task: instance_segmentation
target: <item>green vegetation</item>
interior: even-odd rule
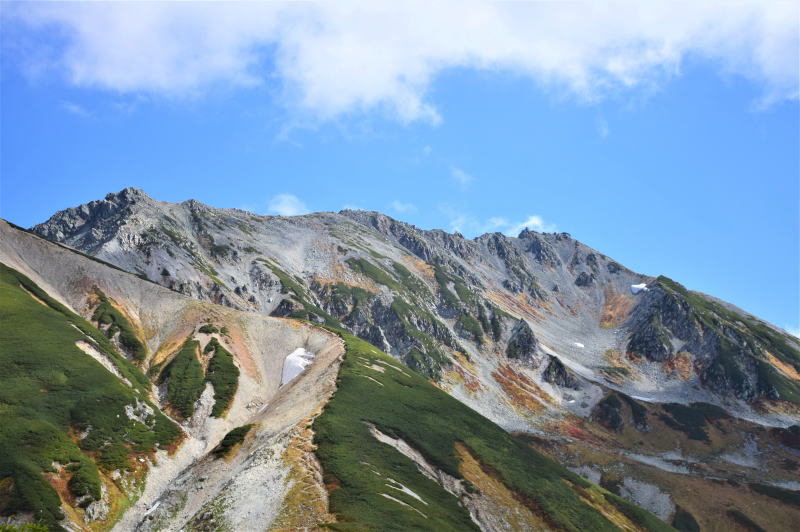
[[[353,270],[362,274],[376,282],[398,292],[402,290],[401,285],[384,270],[371,262],[361,258],[349,258],[345,261]]]
[[[650,513],[643,509],[630,503],[624,499],[612,493],[606,491],[604,494],[605,499],[612,504],[624,515],[636,524],[646,530],[668,531],[673,529],[662,521]]]
[[[731,509],[726,512],[728,515],[730,517],[740,525],[750,532],[768,532],[756,523],[750,518],[742,512],[736,509]]]
[[[498,311],[498,309],[493,308],[492,315],[490,321],[491,328],[494,341],[499,341],[502,335],[502,324],[500,320],[501,315]]]
[[[359,307],[365,305],[375,294],[359,287],[347,285],[342,283],[335,283],[331,289],[331,297],[334,305],[342,305],[346,306],[351,304],[355,307]]]
[[[593,411],[593,417],[604,426],[609,429],[618,431],[622,429],[624,422],[621,411],[622,407],[622,403],[617,392],[613,392],[598,402]]]
[[[119,331],[119,342],[136,360],[143,361],[146,357],[146,349],[144,345],[137,336],[131,324],[127,319],[100,290],[97,290],[97,295],[100,301],[92,316],[92,320],[96,322],[100,325],[108,326],[105,332],[110,339]]]
[[[422,475],[414,463],[391,446],[381,443],[369,433],[368,422],[390,437],[401,438],[421,453],[429,462],[450,475],[461,479],[456,443],[462,443],[487,471],[491,471],[524,502],[545,518],[552,528],[573,531],[596,531],[617,530],[616,526],[583,501],[580,494],[590,492],[596,497],[604,497],[635,521],[652,530],[672,530],[666,524],[576,475],[531,448],[499,427],[367,343],[348,334],[340,332],[348,345],[337,382],[337,391],[323,412],[314,422],[315,440],[323,467],[326,485],[330,487],[330,506],[339,522],[326,525],[334,530],[416,530],[459,531],[476,529],[465,509],[435,482]],[[423,499],[425,503],[391,486],[400,483]],[[369,368],[373,364],[394,368],[380,373]],[[384,497],[384,493],[403,502],[405,506]]]
[[[162,374],[162,380],[168,380],[167,399],[171,407],[185,418],[190,417],[194,412],[196,402],[202,394],[204,387],[204,378],[203,369],[198,359],[199,347],[199,342],[195,340],[186,341],[180,351],[164,370]]]
[[[167,445],[176,439],[180,433],[177,427],[147,401],[148,382],[146,377],[126,359],[117,353],[107,338],[98,330],[49,296],[27,277],[0,263],[0,360],[0,411],[3,421],[0,425],[0,478],[13,478],[14,492],[6,511],[12,513],[30,511],[50,529],[60,529],[58,522],[63,516],[58,495],[41,473],[52,470],[54,461],[60,463],[69,475],[68,486],[74,496],[90,495],[94,498],[100,497],[100,481],[93,455],[103,467],[112,467],[133,450],[149,452],[155,444]],[[80,340],[91,344],[113,362],[134,387],[128,386],[76,346]],[[125,406],[146,403],[156,412],[144,424],[127,418]],[[87,432],[87,436],[76,444],[67,435],[68,431]]]
[[[491,330],[491,325],[484,308],[483,304],[478,304],[478,321],[480,322],[481,328],[484,333],[489,333]]]
[[[205,324],[198,329],[198,332],[204,334],[211,334],[218,333],[219,329],[215,326],[212,324]]]
[[[438,320],[426,310],[419,308],[412,308],[402,297],[394,297],[391,308],[400,320],[405,333],[417,343],[406,355],[406,363],[412,369],[429,377],[434,380],[438,380],[441,376],[442,367],[450,364],[449,360],[441,351],[432,337],[411,323],[412,317],[423,320],[430,324],[437,324]]]
[[[281,291],[285,294],[292,294],[297,302],[303,307],[303,310],[291,313],[288,317],[315,322],[321,321],[327,325],[332,326],[339,326],[340,324],[338,320],[312,303],[307,293],[298,281],[292,278],[270,261],[259,257],[258,261],[266,265],[278,278],[281,284]]]
[[[371,249],[367,249],[367,252],[372,256],[377,259],[387,259],[390,258],[377,252]]]
[[[799,507],[800,507],[800,492],[759,483],[750,483],[749,485],[750,489],[767,496],[771,497],[784,503]]]
[[[791,344],[788,336],[779,332],[749,316],[740,314],[687,289],[678,283],[661,275],[657,281],[667,294],[688,304],[690,309],[690,316],[707,329],[714,331],[720,338],[719,354],[714,362],[705,372],[705,376],[719,382],[731,382],[736,390],[745,387],[748,380],[748,372],[743,368],[738,360],[743,356],[748,356],[754,359],[757,370],[758,382],[758,392],[770,396],[775,392],[781,400],[800,404],[800,385],[777,370],[767,361],[766,350],[782,362],[792,366],[800,372],[800,351]],[[726,331],[737,330],[742,340],[747,345],[744,349],[727,339]]]
[[[683,508],[678,506],[672,520],[672,526],[681,532],[701,532],[701,528],[692,514]]]
[[[668,403],[663,405],[663,409],[670,415],[660,415],[659,418],[672,428],[686,433],[690,439],[702,441],[710,441],[705,428],[706,423],[729,417],[729,415],[721,408],[711,404],[705,403],[692,403],[688,405],[684,405],[676,403]]]
[[[600,371],[604,373],[613,379],[626,377],[630,374],[630,370],[626,367],[614,366],[605,366],[600,368]]]
[[[415,296],[423,300],[428,300],[432,299],[432,294],[426,285],[417,277],[413,274],[404,266],[394,261],[392,265],[395,272],[400,282],[406,290]]]
[[[198,256],[194,262],[192,263],[194,267],[203,273],[213,281],[217,285],[221,287],[229,290],[229,288],[222,280],[217,277],[218,273],[215,268],[207,263],[205,260]]]
[[[472,340],[481,346],[483,342],[483,335],[480,323],[471,315],[464,313],[459,316],[457,323],[472,336]]]
[[[248,424],[233,429],[229,431],[219,444],[212,450],[212,453],[216,458],[220,458],[226,456],[234,446],[242,442],[250,431],[254,425],[252,424]]]
[[[211,415],[215,417],[220,417],[227,409],[235,394],[238,387],[239,370],[234,363],[232,354],[228,351],[218,342],[216,338],[212,338],[203,351],[207,353],[213,351],[214,354],[209,363],[206,378],[214,387],[214,392],[215,402],[212,409]]]
[[[438,263],[433,264],[435,275],[435,279],[439,287],[439,291],[443,302],[448,306],[454,308],[460,308],[460,300],[456,296],[449,288],[449,283],[456,280],[446,273],[442,265]]]
[[[209,250],[211,256],[215,259],[224,258],[228,258],[232,251],[229,245],[224,244],[222,245],[212,245]]]

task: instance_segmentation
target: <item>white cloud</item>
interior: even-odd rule
[[[461,169],[457,167],[451,167],[450,170],[451,177],[458,183],[461,185],[465,185],[475,180],[475,178]]]
[[[450,205],[440,205],[439,210],[449,219],[448,227],[451,232],[458,232],[471,237],[491,232],[501,232],[506,235],[516,237],[525,228],[540,232],[552,232],[556,231],[556,225],[545,221],[541,216],[535,215],[529,216],[525,221],[513,222],[504,217],[491,217],[487,219],[482,219],[468,213],[459,210]]]
[[[268,204],[268,212],[271,214],[277,214],[283,216],[293,216],[306,214],[310,211],[305,204],[296,196],[289,194],[278,194],[271,199]]]
[[[87,117],[91,115],[91,114],[88,110],[81,106],[72,102],[67,101],[63,101],[61,104],[61,108],[67,112],[74,115],[82,117]]]
[[[510,236],[516,236],[523,230],[527,228],[528,229],[539,232],[554,232],[556,228],[555,224],[546,223],[539,215],[532,215],[522,222],[514,224],[509,224],[503,232]]]
[[[605,139],[609,136],[610,132],[609,126],[607,120],[601,117],[597,121],[597,132],[601,139]]]
[[[752,0],[739,2],[654,2],[586,3],[538,2],[528,3],[450,2],[190,3],[4,3],[3,24],[20,21],[58,36],[64,47],[53,58],[46,53],[25,53],[24,60],[44,56],[53,59],[68,81],[76,85],[129,93],[193,95],[218,85],[237,87],[282,87],[282,102],[302,115],[322,120],[367,110],[380,110],[403,122],[422,120],[436,124],[441,118],[427,97],[432,82],[441,71],[456,68],[511,72],[546,87],[590,102],[618,90],[650,88],[679,73],[687,55],[712,62],[723,75],[741,75],[760,87],[764,103],[798,98],[798,52],[800,45],[798,2]],[[10,42],[3,53],[19,50]],[[53,42],[42,42],[43,50]]]
[[[391,209],[399,213],[406,213],[415,211],[418,208],[412,203],[406,203],[396,200],[392,201],[390,205]]]

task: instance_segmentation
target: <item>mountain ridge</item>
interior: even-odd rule
[[[289,217],[262,216],[237,209],[217,209],[193,200],[176,203],[158,202],[139,189],[127,188],[102,200],[64,210],[32,229],[39,234],[88,252],[178,291],[241,309],[276,315],[305,314],[330,323],[337,311],[347,311],[350,330],[437,378],[452,358],[446,350],[474,353],[465,344],[481,345],[489,328],[485,322],[508,322],[495,327],[499,341],[504,344],[514,328],[532,328],[531,353],[519,355],[533,365],[532,351],[555,357],[585,377],[596,378],[602,360],[611,349],[630,359],[638,347],[667,342],[667,337],[686,343],[664,327],[649,332],[647,323],[656,317],[642,317],[644,302],[655,297],[649,289],[633,295],[633,285],[650,285],[660,294],[661,278],[636,274],[607,256],[571,238],[568,233],[539,233],[525,229],[515,238],[492,232],[470,239],[440,230],[424,230],[375,211],[346,210]],[[778,389],[793,390],[794,383],[784,384],[782,374],[770,379],[782,381],[772,387],[750,382],[737,389],[727,376],[702,369],[702,387],[751,402],[763,396],[780,399]],[[718,350],[713,336],[710,348],[694,341],[694,364],[710,367]],[[787,337],[785,332],[729,304],[720,302],[721,307]],[[356,310],[351,295],[335,283],[366,289],[372,296],[361,295],[367,303]],[[646,365],[675,359],[678,346],[666,356],[643,356]],[[412,314],[411,322],[403,317],[406,305],[427,310]],[[710,300],[711,296],[683,289],[682,296]],[[609,332],[633,336],[636,341],[617,341]],[[586,370],[585,351],[591,349],[594,369]],[[752,357],[738,356],[734,364],[747,365]],[[648,378],[664,380],[653,368],[647,369]],[[798,343],[789,337],[787,346],[794,351]],[[179,272],[169,271],[177,256]],[[666,384],[676,389],[674,379],[667,379]]]
[[[564,233],[521,232],[519,239],[492,232],[469,240],[440,230],[428,232],[374,211],[321,212],[297,217],[263,217],[237,209],[217,209],[196,201],[158,202],[135,188],[57,214],[21,239],[8,232],[3,246],[27,258],[16,260],[24,271],[59,280],[52,285],[52,292],[82,285],[73,281],[85,275],[68,259],[63,265],[44,255],[83,256],[78,263],[117,268],[115,283],[100,283],[112,306],[119,303],[133,324],[144,318],[113,285],[147,282],[165,297],[213,308],[215,317],[227,313],[287,317],[349,332],[373,345],[359,348],[353,382],[380,389],[394,385],[382,373],[403,371],[397,362],[370,360],[376,347],[424,376],[425,380],[508,431],[518,440],[683,530],[685,523],[730,527],[742,520],[727,511],[754,498],[785,513],[772,516],[741,514],[753,521],[784,529],[792,513],[775,501],[792,500],[800,465],[793,458],[799,416],[795,397],[799,373],[798,342],[758,318],[666,278],[640,275]],[[192,410],[214,416],[209,396],[200,387],[210,356],[233,354],[241,362],[234,347],[218,332],[222,323],[197,324],[181,333],[181,341],[161,336],[147,348],[157,351],[138,363],[156,378],[168,410],[180,418]],[[181,493],[204,475],[189,468],[176,480],[175,490],[159,491],[159,482],[125,522],[141,518],[155,500],[160,504],[153,514],[158,522],[177,512],[183,522],[205,528],[237,514],[218,514],[201,489],[183,508]],[[426,448],[401,434],[410,428],[374,418],[371,436],[394,448]],[[738,486],[720,491],[720,499],[706,506],[697,505],[692,489],[712,489],[715,477],[736,481]],[[78,309],[125,346],[89,297]],[[454,493],[464,504],[489,504],[496,518],[505,511],[460,489]],[[236,461],[255,450],[246,431]],[[477,457],[466,449],[457,450],[466,465]],[[306,442],[310,424],[291,433]],[[187,398],[177,411],[170,405],[170,397]],[[413,496],[400,501],[426,513]],[[339,497],[332,509],[353,508]],[[200,331],[212,332],[221,352]],[[52,248],[37,232],[56,240]],[[337,470],[359,475],[351,466]],[[427,472],[429,459],[416,465]]]

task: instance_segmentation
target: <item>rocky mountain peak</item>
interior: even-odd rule
[[[153,200],[146,193],[144,190],[133,187],[127,187],[116,193],[110,193],[106,195],[105,200],[111,202],[118,204],[123,203],[134,203],[143,200]]]
[[[157,202],[136,188],[127,188],[104,199],[62,211],[33,229],[42,236],[73,246],[191,297],[266,314],[297,317],[341,325],[434,377],[451,365],[453,352],[466,352],[477,358],[488,345],[516,363],[532,366],[549,350],[573,360],[596,379],[607,380],[610,352],[635,361],[629,382],[615,383],[632,393],[651,381],[667,400],[708,400],[707,392],[751,401],[766,398],[800,402],[800,388],[792,381],[795,370],[800,371],[797,342],[764,323],[669,281],[637,274],[565,233],[542,233],[525,228],[517,238],[494,232],[471,239],[441,230],[424,230],[376,211],[344,210],[338,214],[295,217],[262,217],[231,209],[218,209],[193,200],[177,203]],[[679,379],[671,368],[686,368]],[[660,379],[668,379],[670,387],[663,387]],[[649,282],[647,290],[633,289]]]

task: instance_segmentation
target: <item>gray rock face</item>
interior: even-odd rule
[[[798,342],[777,329],[717,302],[722,311],[697,310],[698,301],[710,304],[715,300],[700,294],[672,290],[630,270],[563,233],[539,233],[525,229],[516,239],[496,232],[472,239],[438,230],[426,231],[376,212],[350,210],[293,217],[260,216],[237,209],[216,209],[192,200],[177,204],[155,201],[139,190],[129,188],[100,200],[60,212],[33,230],[42,236],[76,248],[191,297],[261,314],[296,317],[342,326],[438,381],[458,363],[458,352],[489,366],[496,364],[487,352],[504,353],[531,369],[552,353],[585,369],[580,375],[604,381],[605,353],[612,349],[631,357],[661,365],[689,352],[700,373],[700,384],[713,393],[745,399],[785,399],[794,393],[779,371],[765,361],[764,349],[800,369]],[[663,400],[687,400],[695,388],[671,375],[650,372],[624,381],[627,390],[672,390]],[[573,383],[566,368],[551,363],[543,376],[566,388]],[[630,286],[649,282],[650,289],[633,296]],[[604,315],[614,316],[611,327],[601,321]],[[725,318],[715,325],[712,314]]]
[[[538,343],[534,334],[529,325],[523,320],[519,320],[512,331],[506,350],[507,357],[511,359],[517,359],[528,365],[535,366],[538,361],[535,357]]]
[[[581,388],[581,383],[579,378],[570,370],[556,357],[551,356],[550,361],[542,374],[544,381],[553,384],[563,387],[577,390]]]
[[[691,354],[695,360],[703,383],[716,392],[749,401],[759,397],[796,401],[800,396],[800,387],[767,362],[769,356],[776,356],[789,365],[800,366],[800,353],[794,340],[753,317],[692,292],[666,278],[660,278],[655,282],[650,284],[639,304],[633,311],[629,323],[631,333],[627,348],[630,354],[658,362],[668,361],[681,353]]]

